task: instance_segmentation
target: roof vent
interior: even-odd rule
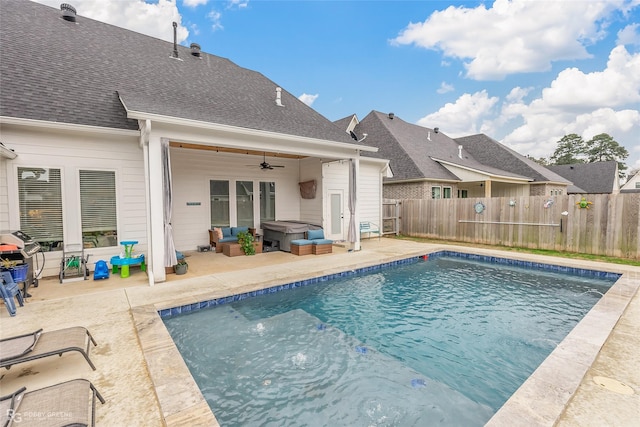
[[[431,133],[432,132],[428,131],[427,138],[428,141],[431,141]]]
[[[395,113],[391,112],[388,114],[388,118],[392,120],[394,119],[394,114]]]
[[[463,147],[462,145],[458,145],[458,156],[461,160],[463,158],[462,153]]]
[[[172,23],[173,27],[173,51],[172,56],[173,58],[177,58],[179,57],[177,47],[177,24],[175,21]]]
[[[191,51],[191,55],[195,57],[201,57],[201,47],[199,44],[195,43],[191,43],[190,46]]]
[[[282,89],[279,87],[277,87],[276,90],[276,105],[282,107],[284,107],[281,100],[281,95]]]
[[[439,132],[439,128],[437,127],[435,127],[434,130],[435,133],[438,133]]]
[[[60,4],[60,8],[62,12],[62,18],[67,21],[72,22],[76,22],[76,10],[72,5],[65,3]]]

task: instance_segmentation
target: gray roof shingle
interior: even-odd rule
[[[458,142],[444,134],[428,128],[408,123],[396,116],[392,120],[387,113],[372,111],[364,118],[360,122],[355,128],[357,135],[369,134],[362,144],[378,147],[379,151],[373,154],[367,153],[362,155],[380,157],[390,160],[390,166],[394,175],[390,180],[424,179],[441,180],[461,180],[456,176],[436,160],[480,171],[490,175],[496,175],[514,178],[528,179],[528,175],[518,173],[478,161],[471,153],[463,148],[462,159],[458,155]]]
[[[171,57],[174,44],[83,17],[81,9],[75,23],[62,20],[60,10],[25,0],[1,0],[0,7],[0,115],[11,117],[123,129],[138,129],[137,120],[127,119],[120,97],[129,110],[179,118],[305,137],[349,143],[354,141],[330,121],[283,89],[281,108],[275,102],[277,85],[260,73],[240,67],[226,59],[202,52],[202,59],[192,56],[188,47],[178,46],[180,61]]]
[[[569,192],[596,194],[611,194],[615,186],[615,182],[618,178],[617,161],[602,161],[604,162],[583,163],[564,165],[553,165],[547,167],[552,171],[564,177],[578,187],[584,191],[575,191],[569,188]]]
[[[454,139],[478,161],[485,165],[502,169],[512,173],[529,177],[535,182],[548,182],[569,183],[566,179],[554,172],[509,148],[484,134],[478,134]]]

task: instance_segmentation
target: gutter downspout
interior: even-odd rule
[[[140,146],[143,151],[145,185],[145,199],[147,226],[147,240],[148,242],[147,249],[149,253],[147,259],[149,260],[147,270],[149,286],[152,287],[155,283],[153,271],[153,239],[151,231],[151,220],[150,197],[149,157],[149,138],[151,131],[151,121],[147,119],[148,120],[142,121],[140,140]]]
[[[360,218],[361,202],[360,189],[361,185],[360,168],[360,150],[356,150],[356,155],[353,160],[354,161],[356,182],[355,188],[356,190],[356,205],[354,218],[355,226],[355,240],[353,250],[356,251],[361,251],[360,226]]]

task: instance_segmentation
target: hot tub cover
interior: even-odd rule
[[[309,230],[321,229],[322,227],[312,224],[306,222],[291,220],[284,221],[266,221],[261,223],[261,228],[264,230],[268,230],[275,231],[283,233],[303,233]]]

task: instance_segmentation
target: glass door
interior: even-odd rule
[[[253,181],[236,181],[236,198],[237,220],[237,225],[240,226],[254,227],[254,217],[253,194]]]

